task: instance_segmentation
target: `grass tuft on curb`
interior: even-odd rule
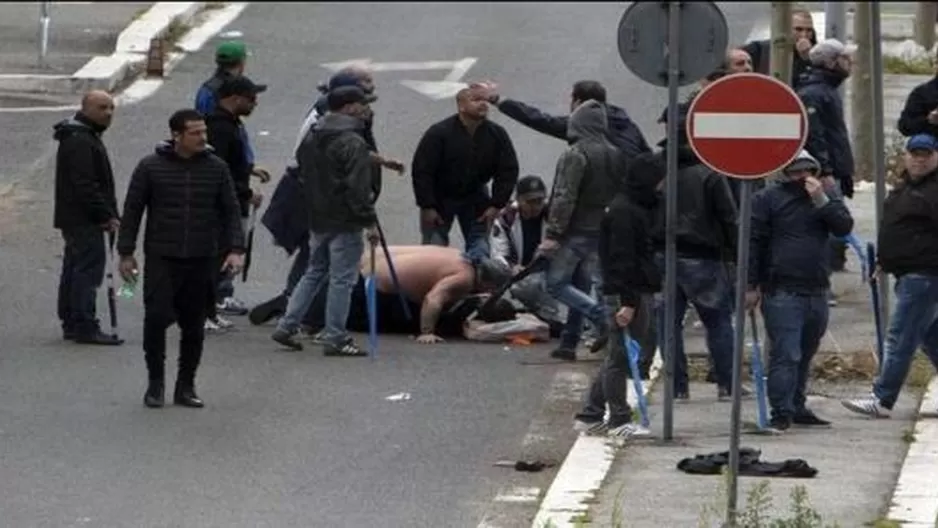
[[[933,75],[935,72],[935,67],[932,60],[928,58],[913,58],[909,59],[895,56],[883,56],[883,72],[887,74],[912,75]]]

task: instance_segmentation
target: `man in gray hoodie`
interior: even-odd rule
[[[570,309],[559,347],[551,353],[552,358],[575,361],[575,346],[579,342],[584,316],[596,327],[598,336],[590,348],[594,352],[603,348],[609,337],[609,325],[604,306],[588,294],[591,284],[591,278],[598,264],[597,256],[600,228],[605,209],[615,192],[617,178],[625,173],[625,162],[620,151],[609,141],[607,111],[603,104],[592,99],[573,106],[566,131],[570,145],[558,160],[544,239],[537,252],[551,260],[546,275],[546,286],[549,294]]]

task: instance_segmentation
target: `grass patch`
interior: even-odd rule
[[[883,67],[884,73],[889,74],[929,75],[935,74],[935,66],[930,58],[923,58],[909,59],[892,56],[883,56]]]
[[[207,2],[204,7],[204,10],[216,10],[224,8],[227,4],[227,2]]]
[[[191,29],[191,25],[182,21],[178,18],[174,18],[170,23],[165,32],[163,38],[166,43],[173,46],[183,36]]]
[[[902,528],[902,524],[898,521],[886,519],[879,519],[865,524],[869,528]]]
[[[837,522],[826,522],[811,504],[807,490],[804,486],[796,486],[790,493],[787,513],[775,518],[771,514],[774,504],[769,481],[761,481],[747,493],[745,503],[737,512],[736,528],[841,528]],[[714,503],[702,507],[698,520],[698,528],[711,528],[723,525],[726,493],[728,482],[728,474],[726,470],[715,494]]]

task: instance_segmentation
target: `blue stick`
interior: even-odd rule
[[[877,369],[881,368],[884,356],[884,331],[882,321],[879,286],[875,271],[876,252],[874,244],[871,242],[867,244],[867,265],[870,271],[865,277],[868,277],[871,296],[872,309],[874,316],[874,324],[876,333],[877,347],[876,351],[877,361]]]
[[[751,354],[752,372],[757,401],[758,425],[759,429],[764,430],[769,428],[764,369],[762,359],[762,354],[755,313],[750,310],[749,314],[751,326],[752,340]]]
[[[622,333],[623,349],[628,359],[632,379],[640,414],[642,426],[649,427],[650,422],[648,414],[647,401],[643,388],[643,383],[639,367],[639,360],[641,352],[639,344],[624,331]]]
[[[864,277],[868,277],[872,269],[868,267],[868,255],[864,252],[862,243],[852,232],[842,239],[854,250],[854,251],[861,265],[862,272]]]
[[[376,293],[375,266],[375,247],[373,243],[370,246],[370,274],[365,280],[366,305],[369,325],[369,355],[373,360],[377,354],[377,312]]]
[[[413,317],[407,300],[400,286],[400,284],[388,247],[381,224],[376,219],[376,227],[380,238],[380,242],[387,262],[392,281],[397,292],[402,309],[408,321],[413,321]]]

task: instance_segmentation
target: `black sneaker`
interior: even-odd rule
[[[689,392],[687,391],[675,391],[674,396],[675,400],[681,403],[685,403],[685,402],[689,401]]]
[[[769,425],[774,430],[781,432],[786,431],[790,428],[792,424],[792,420],[786,417],[778,416],[771,418]]]
[[[295,351],[299,351],[303,350],[303,345],[296,339],[295,334],[278,328],[271,336],[274,341]]]
[[[792,424],[802,427],[821,428],[828,428],[832,426],[831,422],[820,418],[810,410],[806,410],[806,411],[793,417]]]
[[[325,356],[336,357],[362,357],[368,355],[367,351],[362,349],[350,339],[342,344],[337,344],[331,343],[323,345],[323,352]]]
[[[549,353],[551,358],[556,359],[567,361],[576,361],[576,352],[573,348],[564,346],[560,346]]]

